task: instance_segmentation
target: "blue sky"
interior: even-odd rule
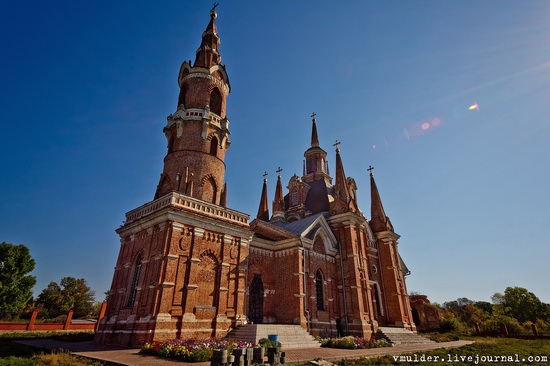
[[[548,261],[550,257],[549,171],[550,142],[550,2],[541,0],[381,1],[220,1],[217,25],[222,42],[220,49],[233,88],[228,101],[232,145],[227,156],[228,207],[253,215],[257,212],[264,170],[268,172],[269,195],[273,198],[277,166],[281,167],[284,182],[301,170],[303,154],[309,145],[312,112],[316,111],[320,142],[334,170],[334,141],[338,138],[347,176],[356,178],[361,209],[370,216],[367,166],[372,165],[386,212],[401,238],[398,249],[413,274],[408,277],[408,290],[420,292],[440,303],[462,297],[485,301],[508,286],[523,286],[550,304]],[[101,299],[109,287],[120,243],[114,230],[123,222],[125,212],[153,199],[167,145],[162,130],[168,114],[175,112],[178,92],[177,77],[181,62],[194,58],[213,3],[204,1],[66,1],[21,1],[0,2],[0,137],[0,241],[26,244],[36,260],[36,295],[49,283],[67,276],[84,277]]]

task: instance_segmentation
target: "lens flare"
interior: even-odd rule
[[[479,105],[476,103],[473,104],[467,108],[470,110],[479,110]]]

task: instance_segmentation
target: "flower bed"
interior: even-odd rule
[[[214,350],[227,350],[229,354],[236,348],[246,348],[254,346],[248,342],[238,341],[234,342],[219,338],[212,338],[205,340],[183,339],[148,343],[144,344],[139,353],[169,358],[173,358],[184,361],[191,362],[203,362],[211,360]]]
[[[360,337],[346,336],[348,337],[332,338],[323,338],[319,339],[322,347],[332,348],[351,349],[363,349],[385,347],[391,347],[391,344],[387,340],[382,338],[377,340],[373,337],[368,339]]]

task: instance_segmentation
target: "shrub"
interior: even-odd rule
[[[201,348],[193,350],[192,350],[188,358],[187,357],[187,361],[194,362],[203,362],[211,360],[213,355],[213,349],[205,348],[199,349]]]
[[[381,339],[377,340],[374,337],[370,338],[347,336],[348,337],[332,338],[323,338],[319,339],[322,347],[332,348],[349,349],[363,349],[383,347],[388,347],[392,345],[385,339]]]
[[[460,340],[457,334],[452,332],[441,333],[435,332],[431,332],[429,333],[425,333],[424,335],[428,336],[429,339],[439,343],[440,342],[447,342]]]
[[[35,364],[33,360],[28,358],[22,358],[13,356],[9,356],[4,358],[0,358],[0,366],[32,366]]]
[[[440,320],[440,329],[443,331],[455,331],[459,329],[460,327],[460,323],[457,318],[449,317],[445,317]]]
[[[508,316],[502,315],[493,316],[493,317],[481,323],[480,327],[482,332],[493,333],[501,331],[501,324],[506,324],[509,334],[517,334],[521,333],[521,326],[518,321],[514,318]]]
[[[274,348],[281,347],[281,343],[279,342],[274,341],[267,338],[263,338],[258,341],[258,343],[259,345],[264,348]]]
[[[248,348],[254,346],[250,343],[241,341],[233,342],[224,339],[212,338],[207,340],[199,341],[192,339],[169,340],[169,341],[147,343],[141,348],[140,353],[169,358],[173,358],[184,361],[191,362],[203,362],[211,360],[214,350],[226,349],[230,354],[236,348]]]

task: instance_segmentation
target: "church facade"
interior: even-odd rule
[[[371,208],[369,221],[358,207],[355,180],[345,175],[344,166],[337,142],[334,176],[329,175],[326,151],[321,148],[314,114],[309,148],[304,152],[303,176],[291,176],[285,193],[279,168],[274,198],[270,206],[265,178],[256,219],[250,220],[250,216],[227,207],[227,188],[225,184],[225,154],[230,145],[229,120],[226,115],[226,102],[230,89],[229,79],[219,53],[220,41],[216,25],[216,13],[213,9],[194,62],[184,61],[177,76],[180,89],[176,112],[169,116],[164,131],[168,146],[163,169],[153,200],[127,213],[125,223],[117,230],[121,245],[108,298],[108,308],[96,334],[96,342],[136,346],[156,339],[224,337],[231,328],[249,323],[299,324],[311,334],[325,336],[354,335],[367,337],[383,325],[415,330],[405,280],[408,271],[398,252],[398,236],[384,210],[372,172],[370,176]]]

